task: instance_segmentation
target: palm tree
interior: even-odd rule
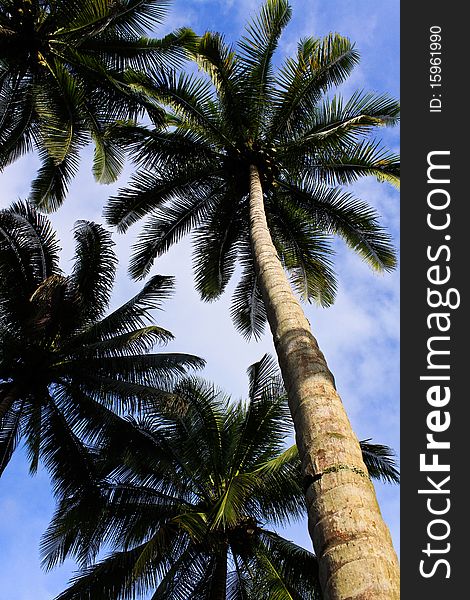
[[[134,421],[135,431],[127,447],[122,447],[120,432],[110,437],[99,453],[96,469],[100,474],[100,484],[94,494],[75,493],[63,499],[43,540],[44,565],[50,568],[69,554],[77,556],[83,567],[69,588],[58,596],[60,600],[81,600],[92,598],[123,600],[150,593],[153,600],[224,600],[228,599],[291,600],[313,600],[321,597],[317,579],[317,561],[313,554],[280,536],[271,527],[285,524],[301,516],[305,509],[300,473],[300,462],[296,447],[285,448],[285,438],[292,434],[284,389],[272,360],[267,355],[249,369],[249,397],[247,402],[234,403],[212,385],[200,380],[187,378],[176,386],[174,392],[186,409],[165,411]],[[387,448],[367,444],[372,473],[396,481],[397,474]],[[110,554],[98,563],[94,561],[103,544]]]
[[[334,33],[321,40],[306,38],[299,42],[296,57],[287,59],[275,75],[272,59],[280,36],[292,13],[287,0],[267,0],[258,16],[248,26],[237,50],[226,44],[221,34],[207,33],[200,40],[195,58],[204,75],[153,74],[153,88],[147,92],[163,100],[172,112],[169,130],[122,129],[141,168],[129,185],[110,200],[106,210],[108,222],[124,233],[131,224],[150,215],[134,249],[129,272],[137,278],[147,275],[155,259],[190,231],[194,232],[194,266],[197,289],[204,300],[212,301],[222,294],[238,263],[244,269],[233,297],[232,316],[237,328],[246,336],[259,336],[268,320],[288,395],[301,458],[309,516],[309,529],[320,564],[320,574],[326,599],[364,598],[398,599],[398,567],[389,532],[383,521],[356,437],[335,387],[334,379],[287,277],[303,299],[329,305],[334,299],[335,280],[331,264],[329,238],[339,234],[371,267],[379,271],[394,269],[395,258],[390,238],[380,225],[377,214],[367,203],[340,188],[364,176],[374,176],[380,181],[398,183],[399,160],[369,136],[375,127],[396,124],[399,112],[398,103],[387,96],[357,91],[347,101],[339,95],[327,96],[329,90],[345,81],[358,61],[358,53],[348,39]]]
[[[31,198],[42,208],[56,209],[64,200],[69,182],[78,169],[80,149],[93,138],[95,149],[93,173],[99,182],[108,183],[115,180],[122,168],[125,152],[113,141],[112,124],[117,120],[136,119],[147,110],[156,123],[162,120],[162,112],[139,92],[142,76],[139,72],[180,63],[184,56],[183,46],[193,40],[193,34],[187,29],[178,30],[160,40],[146,37],[145,32],[164,18],[169,1],[163,0],[0,0],[0,169],[27,151],[37,148],[43,163],[32,187]]]
[[[165,390],[192,367],[202,366],[203,362],[195,356],[173,353],[147,353],[151,348],[172,338],[171,333],[154,325],[148,325],[151,310],[159,307],[172,289],[172,279],[158,275],[152,278],[136,296],[106,316],[115,274],[116,262],[109,233],[97,224],[83,221],[77,223],[74,231],[76,247],[74,265],[70,275],[64,275],[58,267],[59,254],[57,241],[47,219],[25,203],[18,203],[0,212],[0,475],[5,468],[20,440],[24,439],[29,456],[31,472],[36,471],[40,457],[51,473],[58,493],[66,493],[69,488],[89,479],[90,473],[87,454],[83,451],[83,442],[98,441],[106,428],[121,421],[120,416],[146,403],[155,404],[172,400]]]

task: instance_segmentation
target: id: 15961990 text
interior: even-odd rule
[[[432,93],[429,103],[429,112],[434,113],[440,113],[442,110],[442,95],[441,91],[442,87],[442,34],[441,27],[437,25],[434,25],[429,28],[429,83]]]

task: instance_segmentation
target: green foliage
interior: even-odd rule
[[[40,151],[42,164],[32,188],[31,199],[43,209],[54,210],[63,202],[70,182],[77,170],[80,148],[93,139],[95,145],[94,174],[98,182],[105,183],[114,182],[122,169],[123,149],[112,136],[115,120],[133,121],[147,112],[155,122],[163,122],[164,116],[155,102],[142,94],[142,83],[146,78],[140,73],[180,65],[184,58],[184,47],[194,45],[194,34],[186,28],[176,31],[159,40],[148,38],[148,31],[164,19],[169,4],[168,0],[73,0],[1,0],[0,9],[0,169],[34,148]]]
[[[71,273],[67,276],[60,270],[58,242],[47,218],[39,214],[28,204],[18,203],[0,212],[0,475],[5,468],[18,443],[23,439],[29,455],[31,471],[36,471],[40,457],[53,477],[56,492],[60,495],[94,483],[95,471],[86,444],[97,442],[108,427],[116,428],[130,409],[136,410],[146,405],[156,406],[172,400],[167,389],[191,368],[202,366],[203,361],[192,355],[170,353],[150,353],[156,344],[163,344],[172,337],[170,332],[149,323],[152,309],[159,308],[172,289],[172,278],[155,275],[138,294],[122,306],[107,314],[115,275],[116,259],[110,234],[93,222],[79,221],[75,227],[75,257]]]
[[[197,289],[204,300],[212,301],[223,293],[239,262],[244,269],[233,298],[232,315],[236,326],[245,337],[262,335],[266,317],[251,256],[250,225],[248,205],[250,164],[256,166],[261,176],[268,225],[279,257],[301,299],[329,306],[334,300],[336,285],[331,259],[330,236],[338,235],[376,270],[389,270],[395,267],[395,256],[390,237],[380,225],[376,211],[365,202],[340,188],[368,175],[397,185],[399,174],[399,159],[370,137],[375,128],[397,124],[399,104],[389,96],[359,91],[346,100],[330,92],[345,81],[360,58],[351,41],[335,33],[321,39],[305,38],[298,43],[296,55],[285,60],[276,73],[272,59],[291,12],[288,0],[268,0],[249,24],[237,48],[229,46],[219,33],[205,33],[192,53],[201,73],[194,75],[154,72],[143,86],[149,97],[158,98],[170,108],[166,131],[122,126],[121,133],[140,168],[129,185],[110,200],[105,212],[109,223],[123,231],[141,218],[149,218],[134,248],[130,272],[135,279],[148,275],[154,260],[190,231],[194,236],[194,267]]]
[[[399,473],[394,463],[394,453],[386,446],[378,444],[371,444],[370,439],[361,441],[361,447],[364,461],[368,469],[369,476],[382,479],[384,482],[399,483],[400,478]]]
[[[88,455],[98,481],[84,493],[82,488],[62,498],[42,542],[43,563],[48,569],[72,555],[80,562],[81,569],[67,590],[59,595],[60,600],[99,598],[117,600],[136,598],[141,594],[168,600],[229,600],[255,598],[262,600],[313,600],[320,597],[317,561],[315,555],[270,530],[271,526],[283,526],[301,517],[305,511],[300,463],[296,446],[285,447],[286,439],[293,434],[285,393],[275,362],[268,356],[248,368],[249,391],[247,401],[234,402],[211,384],[195,378],[184,379],[173,388],[174,405],[129,421],[117,421],[115,428],[108,428],[98,453]],[[389,448],[368,443],[364,445],[366,463],[375,465],[374,475],[394,480],[396,472]],[[104,546],[109,554],[97,561],[98,555]]]

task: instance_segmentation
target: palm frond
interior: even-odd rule
[[[265,354],[260,360],[250,366],[247,370],[249,389],[249,397],[252,402],[262,399],[266,392],[270,390],[273,383],[280,384],[279,371],[277,364],[269,354]]]
[[[81,355],[96,358],[104,358],[112,356],[120,356],[146,354],[149,351],[157,344],[164,344],[173,339],[174,336],[169,331],[157,326],[146,326],[148,327],[138,329],[115,336],[108,340],[101,340],[81,347],[74,350],[74,356],[78,357]]]
[[[12,204],[9,208],[0,212],[0,246],[2,261],[8,262],[10,268],[14,268],[12,260],[20,260],[19,268],[23,271],[30,271],[36,284],[53,274],[58,273],[59,254],[59,246],[54,232],[48,219],[39,213],[29,203],[20,201]]]
[[[240,134],[241,124],[233,122],[244,119],[244,109],[246,105],[246,99],[243,94],[243,87],[240,83],[241,73],[236,55],[232,48],[226,44],[223,35],[216,33],[207,32],[199,39],[194,58],[199,67],[209,76],[217,92],[221,108],[225,115],[230,118],[231,125],[234,135]]]
[[[30,297],[44,278],[58,273],[58,248],[57,241],[48,221],[27,204],[22,202],[18,202],[0,212],[0,310],[2,317],[2,326],[8,329],[15,339],[21,340],[21,334],[31,317]],[[6,330],[3,334],[5,343],[7,345]]]
[[[155,259],[165,252],[191,230],[199,222],[213,202],[214,190],[214,185],[210,181],[205,185],[195,186],[192,180],[180,188],[178,201],[174,198],[175,188],[171,190],[171,201],[153,211],[152,215],[147,219],[147,226],[133,246],[133,254],[130,262],[129,271],[133,279],[142,278],[147,275]]]
[[[58,209],[62,204],[66,197],[70,183],[77,173],[79,168],[79,152],[81,144],[77,144],[72,151],[68,153],[64,160],[57,164],[46,152],[39,151],[42,160],[42,164],[37,173],[37,175],[31,185],[31,191],[29,197],[30,201],[40,210],[48,212],[52,212]]]
[[[312,221],[321,229],[329,233],[340,235],[351,248],[355,251],[376,270],[392,270],[396,264],[396,260],[390,235],[379,225],[378,216],[374,209],[365,202],[337,188],[330,188],[320,185],[293,182],[282,184],[286,197],[286,202],[298,207],[307,213]]]
[[[205,485],[212,479],[212,485],[217,487],[220,483],[220,477],[227,467],[223,462],[223,442],[224,412],[228,405],[228,398],[212,385],[195,378],[186,378],[175,387],[174,394],[182,399],[188,408],[182,416],[176,414],[175,424],[180,432],[185,457],[189,464],[194,461],[199,464],[200,473],[196,473],[198,477],[204,473],[206,474]]]
[[[232,297],[232,302],[230,310],[230,315],[236,328],[248,340],[252,335],[255,339],[259,339],[263,333],[267,319],[266,312],[257,275],[255,273],[253,261],[250,250],[241,250],[243,253],[240,261],[243,267],[243,270],[241,278]]]
[[[21,427],[22,411],[24,403],[20,403],[19,405],[13,406],[3,414],[0,420],[0,475],[2,474],[9,462],[20,440],[22,433]],[[3,399],[2,391],[0,388],[0,403]]]
[[[262,6],[259,13],[246,27],[246,33],[238,43],[240,60],[241,65],[244,69],[244,79],[248,83],[249,99],[248,110],[252,109],[256,116],[250,120],[257,124],[262,122],[261,116],[269,102],[274,98],[274,81],[272,61],[274,53],[277,47],[281,33],[290,20],[292,12],[291,8],[287,0],[267,0]]]
[[[43,417],[41,439],[41,457],[53,480],[53,490],[55,495],[62,497],[74,492],[78,489],[92,489],[96,487],[98,477],[90,450],[86,448],[82,441],[73,433],[64,414],[56,407],[52,399],[48,399],[43,408]],[[63,389],[61,393],[66,393]]]
[[[284,201],[281,193],[271,204],[269,209],[270,217],[270,227],[278,254],[284,267],[288,272],[294,288],[304,301],[314,301],[323,306],[329,306],[333,304],[336,292],[336,281],[330,257],[333,253],[327,236],[311,218],[307,212]]]
[[[243,222],[240,216],[238,207],[228,200],[224,194],[222,197],[213,203],[204,222],[195,230],[194,239],[193,268],[195,275],[195,287],[204,301],[211,301],[217,298],[222,294],[234,271],[238,250],[238,243],[243,231]]]
[[[214,171],[206,166],[203,173],[195,169],[171,171],[157,175],[145,170],[138,174],[132,179],[128,188],[120,191],[119,195],[111,198],[104,212],[109,224],[117,226],[118,230],[122,232],[126,231],[129,226],[148,214],[156,211],[179,195],[185,195],[187,204],[191,203],[193,192],[201,199],[210,192],[211,177]],[[200,182],[202,190],[196,188]]]
[[[67,367],[70,372],[76,375],[80,374],[83,382],[89,385],[95,380],[98,391],[101,381],[101,390],[104,395],[108,389],[112,393],[125,392],[127,384],[141,386],[159,389],[167,389],[168,385],[175,382],[179,377],[186,374],[189,369],[200,368],[205,364],[203,360],[193,355],[181,353],[159,353],[152,354],[103,357],[97,358],[88,357],[81,360],[75,366],[74,361],[70,361]]]
[[[81,52],[88,54],[96,53],[108,67],[115,71],[122,72],[128,68],[138,71],[146,72],[149,67],[155,70],[181,67],[186,57],[185,50],[194,47],[195,41],[195,34],[189,28],[180,28],[160,39],[156,39],[145,37],[124,37],[118,33],[110,34],[103,36],[84,39],[80,47]]]
[[[50,395],[46,389],[38,390],[36,394],[35,401],[24,403],[22,407],[22,416],[23,426],[22,437],[24,438],[27,458],[29,465],[29,471],[33,476],[38,470],[41,453],[41,446],[43,435],[43,403],[50,401]]]
[[[31,126],[33,119],[34,104],[32,91],[29,86],[29,82],[22,81],[19,77],[12,74],[8,78],[6,70],[0,79],[0,169],[2,169],[22,155],[32,150],[34,145],[34,130]],[[4,70],[0,68],[0,72]]]
[[[97,130],[93,132],[94,150],[93,174],[97,182],[107,184],[115,182],[122,172],[125,156],[123,149],[109,136],[109,131],[102,133]]]
[[[279,89],[276,95],[270,129],[268,135],[268,139],[273,139],[288,134],[315,110],[321,95],[331,87],[340,85],[349,75],[359,59],[359,55],[349,40],[337,34],[331,34],[322,40],[307,38],[299,42],[296,59],[287,59],[281,68],[278,75]]]
[[[77,344],[79,348],[83,345],[100,341],[112,341],[116,335],[131,334],[137,329],[148,325],[151,320],[151,310],[162,309],[162,303],[172,295],[174,287],[174,277],[155,275],[147,281],[143,288],[131,299],[102,319],[93,324],[72,340],[67,348],[74,349]]]
[[[78,221],[75,225],[74,231],[75,245],[75,262],[70,278],[70,285],[79,297],[80,310],[84,324],[92,323],[101,318],[108,307],[115,276],[117,261],[113,248],[114,244],[109,233],[98,224],[86,221]]]
[[[96,560],[104,535],[102,520],[103,511],[107,501],[98,488],[94,490],[83,490],[78,494],[59,499],[51,520],[41,539],[40,547],[41,563],[44,569],[48,571],[60,564],[68,557],[73,557],[81,566],[85,566]]]
[[[263,530],[260,536],[260,545],[262,549],[260,553],[260,562],[264,567],[262,572],[261,579],[265,578],[265,585],[269,591],[267,597],[277,600],[316,600],[322,598],[319,582],[318,561],[314,554],[272,532]]]
[[[152,81],[153,85],[149,92],[154,94],[157,98],[169,106],[178,114],[184,115],[188,119],[193,119],[195,123],[198,123],[206,126],[212,124],[212,102],[214,98],[213,92],[209,83],[196,77],[191,74],[172,72],[166,72],[154,73]]]
[[[399,472],[396,466],[394,458],[395,454],[391,448],[383,445],[370,443],[370,439],[360,441],[363,458],[371,477],[376,479],[380,479],[385,482],[398,484],[400,480]]]
[[[388,182],[399,188],[400,165],[398,156],[386,150],[377,142],[372,142],[364,140],[332,152],[327,149],[319,150],[313,157],[307,157],[305,172],[306,177],[312,182],[325,183],[331,187],[338,184],[345,185],[352,183],[365,176],[373,176],[380,182]]]
[[[195,551],[190,545],[183,550],[178,558],[176,559],[160,582],[151,600],[185,600],[191,597],[195,585],[200,581],[207,570],[208,557]]]
[[[346,103],[341,96],[326,99],[310,113],[292,139],[284,142],[281,151],[281,156],[288,162],[296,163],[296,158],[305,153],[314,155],[320,148],[328,148],[338,151],[341,147],[346,148],[361,136],[366,136],[374,127],[393,126],[397,124],[399,116],[399,102],[385,94],[379,95],[362,91],[356,91]]]
[[[148,544],[143,544],[127,551],[115,552],[97,564],[85,569],[73,579],[71,585],[54,600],[83,600],[87,598],[101,598],[105,600],[115,600],[119,598],[123,600],[133,600],[141,594],[146,592],[148,588],[156,583],[155,575],[150,565],[137,576],[134,570],[136,564]]]
[[[61,164],[73,149],[75,138],[79,136],[82,107],[86,92],[65,66],[55,59],[46,65],[52,75],[53,86],[47,89],[43,87],[38,87],[35,94],[34,106],[38,121],[39,132],[42,144],[55,165]]]

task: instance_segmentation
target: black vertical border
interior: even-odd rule
[[[465,377],[470,373],[470,353],[466,344],[470,333],[470,315],[468,307],[470,268],[470,137],[469,58],[465,43],[470,34],[462,3],[429,0],[425,2],[401,2],[401,100],[402,106],[401,139],[402,174],[401,199],[401,569],[402,580],[401,595],[403,600],[443,600],[468,597],[466,576],[470,569],[465,543],[470,532],[470,451],[469,410],[470,396]],[[447,286],[459,289],[461,301],[458,309],[437,309],[450,313],[451,327],[448,333],[450,354],[440,362],[450,362],[450,380],[451,400],[445,409],[451,413],[450,429],[434,437],[451,442],[450,450],[439,451],[439,461],[450,463],[450,473],[422,473],[419,467],[419,455],[426,451],[427,415],[433,409],[426,401],[426,390],[432,383],[420,380],[420,375],[427,375],[427,338],[437,334],[428,328],[426,318],[432,310],[427,304],[427,270],[431,264],[426,255],[428,245],[435,249],[444,244],[449,246],[452,255],[447,263],[444,258],[448,254],[443,250],[439,264],[451,267],[451,278]],[[431,186],[427,181],[427,156],[429,152],[450,150],[450,185],[444,186],[451,194],[449,230],[433,231],[426,222],[428,212],[427,199]],[[430,29],[433,25],[442,29],[442,88],[430,88]],[[427,529],[430,521],[438,518],[447,519],[451,529],[448,538],[438,541],[429,538]],[[433,488],[425,479],[428,474],[438,483],[450,474],[450,482],[441,486],[450,490],[450,494],[418,494],[419,489]],[[427,508],[427,498],[432,498],[434,508],[445,507],[447,496],[451,503],[449,512],[441,517],[431,515]],[[442,112],[430,112],[429,106],[434,94],[442,100]],[[437,536],[445,534],[445,525],[435,524],[431,530]],[[435,568],[434,574],[426,579],[420,573],[420,563],[423,559],[423,568],[428,574]],[[429,542],[436,552],[428,555],[423,552]],[[450,578],[445,563],[436,564],[440,557],[450,563]]]

